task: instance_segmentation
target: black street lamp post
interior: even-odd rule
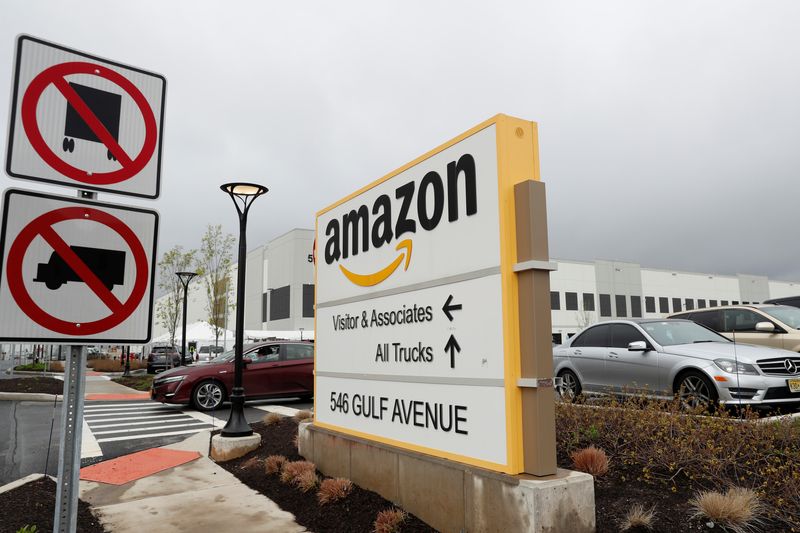
[[[252,435],[253,432],[244,415],[244,390],[242,384],[243,359],[244,321],[244,300],[246,256],[246,229],[248,210],[256,198],[268,192],[267,188],[260,185],[248,183],[228,183],[219,187],[225,192],[229,194],[235,205],[239,218],[239,241],[237,273],[235,338],[235,363],[234,384],[230,398],[231,404],[231,411],[229,419],[221,432],[222,437],[240,437]]]
[[[186,341],[187,315],[187,300],[188,284],[197,274],[194,272],[178,272],[176,273],[183,287],[183,304],[182,337],[182,348],[179,362],[179,366],[185,363],[186,349],[187,342]]]

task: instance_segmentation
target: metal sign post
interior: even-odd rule
[[[59,455],[54,533],[70,533],[76,531],[79,488],[80,458],[85,382],[84,378],[87,355],[86,345],[71,345],[66,363],[62,407],[61,438]]]

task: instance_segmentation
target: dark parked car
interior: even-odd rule
[[[786,305],[800,308],[800,296],[793,296],[791,297],[786,297],[770,299],[764,301],[763,303],[768,304]]]
[[[296,341],[272,341],[245,346],[243,353],[243,385],[247,400],[276,397],[297,397],[309,400],[313,395],[313,364],[314,346],[311,342]],[[174,404],[190,404],[200,410],[207,411],[218,409],[229,396],[233,386],[234,374],[234,351],[229,351],[215,358],[207,364],[176,368],[162,373],[154,379],[151,394],[152,400]]]
[[[147,358],[147,373],[152,374],[166,370],[171,367],[177,367],[180,363],[180,355],[174,346],[153,346]]]

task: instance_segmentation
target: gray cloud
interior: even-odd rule
[[[23,32],[164,74],[168,80],[162,197],[154,203],[104,195],[104,199],[156,207],[162,214],[161,251],[177,243],[196,247],[206,223],[222,223],[228,231],[236,233],[235,210],[217,186],[228,179],[249,179],[267,184],[272,191],[253,208],[248,242],[258,245],[294,227],[313,227],[315,211],[500,111],[539,122],[542,177],[548,183],[551,255],[571,259],[609,258],[639,262],[646,266],[725,273],[750,273],[800,281],[795,210],[800,164],[800,72],[798,68],[800,5],[794,2],[502,2],[302,3],[244,2],[38,2],[4,1],[0,30],[0,87],[10,87],[14,36]],[[3,187],[30,185],[3,177]],[[7,106],[2,105],[0,122],[7,123]]]

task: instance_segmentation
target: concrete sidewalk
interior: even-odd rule
[[[176,467],[121,485],[84,481],[80,481],[80,497],[91,505],[105,527],[116,533],[150,531],[206,532],[233,531],[239,533],[274,531],[279,532],[302,532],[307,530],[296,523],[293,515],[280,509],[274,502],[243,484],[235,477],[208,458],[210,432],[206,431],[197,434],[179,443],[163,447],[168,449],[200,452],[200,458]]]
[[[111,381],[111,377],[106,375],[87,375],[85,379],[85,400],[149,400],[149,392],[139,391]]]

